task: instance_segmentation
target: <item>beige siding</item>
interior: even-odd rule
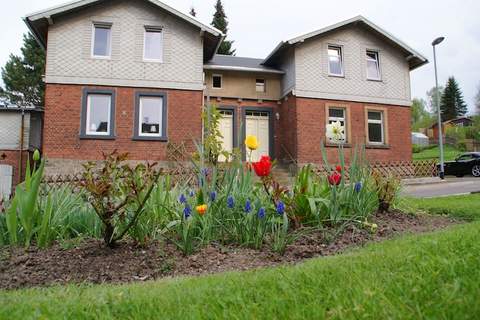
[[[349,27],[307,41],[296,48],[295,57],[295,76],[296,80],[295,93],[298,96],[318,98],[405,105],[410,105],[410,86],[409,67],[406,59],[400,50],[389,45],[369,32],[359,27]],[[344,59],[344,78],[328,76],[328,62],[327,49],[329,44],[342,46]],[[380,57],[380,68],[382,76],[382,81],[368,81],[366,74],[366,62],[365,53],[367,49],[378,50]]]
[[[96,6],[78,13],[58,19],[49,29],[48,37],[46,79],[46,83],[65,83],[111,85],[201,90],[202,86],[203,58],[203,45],[199,30],[154,6],[142,1],[128,1],[122,0],[106,5]],[[93,22],[107,22],[112,23],[112,50],[111,59],[95,59],[91,57],[92,34]],[[143,61],[144,25],[155,26],[162,26],[164,31],[163,63]]]
[[[7,150],[17,150],[20,145],[21,115],[21,113],[17,112],[0,112],[0,149]],[[27,149],[29,145],[30,121],[30,114],[26,112],[24,122],[24,149]]]
[[[262,100],[278,100],[282,97],[280,95],[281,79],[282,75],[260,74],[246,72],[216,71],[209,70],[205,72],[205,79],[206,85],[205,94],[212,97],[235,98]],[[212,74],[218,74],[222,75],[222,89],[216,89],[212,88]],[[266,89],[264,93],[256,92],[256,78],[261,78],[266,80]]]

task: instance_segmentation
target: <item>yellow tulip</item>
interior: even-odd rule
[[[258,141],[256,136],[250,135],[248,135],[245,140],[245,144],[249,150],[254,150],[258,149],[259,145]]]
[[[206,213],[207,209],[207,205],[205,204],[201,205],[200,205],[196,207],[196,210],[199,215],[202,216]]]

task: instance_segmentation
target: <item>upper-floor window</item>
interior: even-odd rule
[[[344,128],[344,131],[343,136],[338,139],[342,142],[346,142],[347,130],[347,128],[346,123],[347,125],[346,116],[346,110],[345,108],[337,107],[328,107],[328,124],[331,124],[339,121]]]
[[[135,132],[134,139],[151,140],[167,140],[166,127],[167,114],[166,105],[166,96],[162,93],[154,93],[149,92],[145,93],[137,93],[136,102],[136,115]]]
[[[212,88],[217,89],[221,89],[222,87],[222,75],[217,75],[219,74],[212,76]]]
[[[111,29],[112,25],[107,23],[94,23],[93,28],[92,51],[92,56],[96,58],[109,58],[111,55]]]
[[[266,86],[266,80],[264,79],[256,79],[256,92],[263,92],[267,91],[265,90]]]
[[[382,111],[368,110],[367,115],[368,113],[368,144],[385,144],[384,131],[384,115]]]
[[[380,70],[379,60],[379,56],[378,52],[369,50],[366,51],[367,67],[367,79],[374,80],[379,80],[381,79]]]
[[[329,45],[328,48],[329,74],[331,75],[338,76],[342,76],[344,75],[343,66],[343,62],[342,47]]]
[[[144,42],[144,60],[162,62],[163,58],[163,33],[161,27],[145,27]]]
[[[114,92],[110,90],[91,90],[89,89],[84,91],[82,110],[81,136],[85,138],[113,138],[114,134],[114,115],[115,111],[114,104]]]

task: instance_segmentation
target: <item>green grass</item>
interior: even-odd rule
[[[431,234],[412,236],[370,245],[343,255],[317,259],[295,266],[287,266],[247,272],[236,272],[204,277],[175,279],[139,284],[120,285],[72,286],[0,292],[0,319],[207,319],[302,319],[309,318],[356,319],[360,318],[381,319],[430,319],[477,318],[480,313],[480,253],[480,221]]]
[[[432,214],[444,214],[448,215],[469,221],[480,220],[480,194],[473,194],[469,195],[453,196],[426,199],[408,198],[402,200],[400,206],[403,211],[415,212],[422,210]]]
[[[432,160],[439,160],[439,147],[435,147],[435,148],[425,150],[418,153],[413,153],[413,160],[415,161]],[[445,161],[453,161],[458,155],[462,153],[462,152],[455,148],[449,145],[445,145],[444,149]]]

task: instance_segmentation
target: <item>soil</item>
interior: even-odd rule
[[[0,289],[11,289],[71,283],[121,283],[150,280],[175,276],[208,274],[236,270],[243,270],[299,262],[309,258],[338,254],[352,247],[361,246],[368,242],[385,240],[399,234],[428,232],[446,227],[458,222],[447,217],[424,215],[409,215],[399,212],[392,212],[385,214],[376,214],[371,220],[379,226],[376,233],[351,225],[335,236],[331,230],[309,234],[298,239],[292,244],[288,246],[283,256],[271,252],[268,248],[261,251],[230,246],[212,245],[191,256],[184,256],[173,244],[156,242],[142,248],[131,242],[124,242],[114,249],[106,248],[101,241],[91,239],[78,243],[76,247],[68,249],[56,244],[50,248],[43,250],[33,247],[27,250],[19,248],[8,248],[0,250]]]

